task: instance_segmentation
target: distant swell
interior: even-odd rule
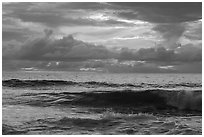
[[[136,84],[127,83],[121,84],[112,83],[104,82],[98,82],[94,81],[82,82],[69,81],[57,80],[23,80],[15,79],[11,79],[9,80],[4,80],[3,82],[3,86],[12,87],[17,87],[21,88],[28,87],[32,87],[49,86],[82,86],[86,87],[89,86],[106,87],[124,87],[141,88],[145,87],[162,88],[167,88],[184,87],[201,87],[203,86],[199,83],[188,83],[170,84],[162,85],[146,83]]]
[[[160,110],[180,110],[195,111],[202,112],[202,90],[186,91],[178,91],[162,90],[156,89],[158,90],[133,91],[132,90],[112,91],[94,91],[90,92],[72,93],[68,92],[54,93],[32,93],[22,95],[32,98],[34,100],[28,100],[24,102],[24,104],[45,106],[50,105],[77,105],[97,107],[111,107],[115,108],[120,107],[124,107],[128,108],[129,107],[144,111],[151,111],[149,112]]]

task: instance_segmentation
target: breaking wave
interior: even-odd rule
[[[139,85],[129,84],[131,83],[119,84],[93,81],[85,82],[64,81],[58,80],[26,80],[13,79],[9,80],[3,80],[3,86],[25,88],[25,87],[54,86],[80,86],[87,87],[85,86],[108,87],[132,87],[127,89],[122,89],[118,88],[117,90],[111,89],[110,90],[104,89],[93,90],[77,92],[67,90],[63,91],[58,91],[52,90],[48,92],[35,92],[22,94],[15,98],[9,103],[17,103],[38,106],[47,106],[64,105],[62,106],[71,105],[75,105],[97,107],[104,107],[102,108],[110,107],[115,109],[119,108],[130,108],[135,111],[142,112],[156,112],[159,110],[178,111],[176,110],[187,111],[196,111],[200,113],[202,110],[202,90],[196,90],[192,88],[187,90],[180,90],[179,88],[171,89],[174,86],[200,87],[201,85],[194,83],[185,83],[170,85],[172,84],[164,85],[148,84],[155,88],[142,88],[147,86],[143,83]]]
[[[107,107],[112,107],[117,109],[117,107],[132,108],[135,110],[145,112],[153,112],[159,110],[178,110],[195,111],[202,112],[202,90],[193,90],[189,91],[181,90],[183,91],[166,90],[154,89],[156,90],[152,90],[136,91],[132,90],[110,91],[100,91],[82,92],[78,92],[72,93],[74,92],[46,93],[29,93],[21,95],[23,99],[24,98],[30,98],[26,101],[20,102],[30,105],[50,106],[55,105],[79,105],[83,106],[102,107],[106,108]]]

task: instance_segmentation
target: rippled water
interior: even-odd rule
[[[3,72],[3,97],[2,101],[3,107],[3,134],[90,134],[202,134],[202,83],[201,74],[118,74],[83,72],[24,72]]]

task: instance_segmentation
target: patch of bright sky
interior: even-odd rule
[[[163,69],[174,69],[174,66],[158,66],[158,68]]]
[[[99,14],[94,14],[88,17],[87,18],[99,21],[106,21],[110,19],[109,16],[107,16],[101,13],[97,13]]]
[[[153,25],[149,23],[145,25],[135,25],[131,27],[132,26],[102,26],[104,27],[96,26],[84,26],[68,27],[64,26],[59,28],[59,32],[60,32],[64,35],[73,34],[75,38],[83,41],[90,42],[97,44],[104,44],[102,45],[109,47],[116,46],[122,47],[120,46],[135,48],[139,48],[135,42],[139,42],[138,44],[142,45],[149,47],[150,45],[154,46],[156,41],[157,43],[160,39],[159,35],[156,33],[151,29],[154,25]],[[121,44],[121,40],[123,41]],[[142,40],[144,43],[142,44]],[[127,44],[124,43],[128,42],[127,43]],[[151,45],[150,43],[151,40]]]
[[[87,42],[91,42],[97,44],[104,44],[108,47],[114,44],[114,46],[123,46],[120,44],[122,39],[123,40],[125,41],[134,39],[139,39],[141,45],[141,41],[145,42],[144,43],[144,46],[146,45],[145,43],[148,43],[148,46],[150,41],[158,41],[158,36],[154,34],[154,36],[146,36],[142,33],[153,31],[150,29],[155,26],[154,25],[150,23],[144,21],[136,20],[129,20],[121,18],[114,16],[113,11],[109,10],[105,10],[107,11],[100,11],[92,13],[92,12],[88,13],[87,17],[85,17],[85,18],[93,20],[100,22],[104,21],[113,20],[123,22],[127,24],[132,24],[132,26],[122,26],[118,24],[114,25],[106,26],[80,26],[70,27],[64,26],[59,28],[59,32],[60,32],[65,35],[72,34],[77,39],[82,40]],[[135,45],[134,48],[137,48],[137,44],[135,44],[138,41],[132,41]],[[124,44],[125,48],[129,46],[128,44]],[[63,35],[58,35],[60,36],[56,36],[56,38],[59,38]],[[154,43],[156,42],[152,42],[152,45],[156,44]],[[132,35],[132,38],[127,36]],[[130,47],[132,47],[133,43],[131,44],[130,45]],[[117,42],[116,40],[121,40]],[[128,42],[131,43],[131,41],[130,41]]]

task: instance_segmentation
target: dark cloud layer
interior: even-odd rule
[[[139,20],[143,20],[148,22],[157,23],[178,23],[190,21],[194,21],[202,18],[202,3],[198,2],[188,3],[189,2],[181,3],[183,2],[171,3],[165,2],[159,3],[155,3],[147,2],[149,3],[137,2],[133,3],[129,2],[105,3],[96,3],[90,2],[84,3],[79,2],[75,3],[45,3],[37,4],[45,7],[45,9],[42,7],[40,8],[35,5],[35,3],[15,3],[11,5],[7,5],[3,4],[3,10],[5,11],[9,10],[9,12],[4,12],[3,16],[18,18],[24,21],[33,22],[37,22],[44,23],[48,25],[63,25],[66,23],[70,24],[73,22],[80,24],[80,20],[83,23],[92,25],[97,22],[91,22],[90,20],[84,19],[77,17],[78,19],[74,18],[76,12],[83,15],[86,11],[93,13],[99,10],[112,10],[113,14],[120,17],[130,19]],[[110,22],[107,22],[107,26],[108,24]]]
[[[144,49],[142,48],[137,51],[138,52],[133,52],[130,49],[122,50],[119,57],[120,60],[138,60],[147,61],[166,62],[187,62],[202,61],[202,49],[197,47],[195,47],[192,45],[185,45],[177,49],[171,50],[164,48],[166,47],[148,48]]]
[[[165,2],[159,3],[161,2],[150,2],[146,3],[140,2],[133,3],[129,2],[126,3],[122,2],[116,2],[118,3],[113,3],[113,4],[121,6],[121,8],[133,9],[132,10],[132,15],[131,12],[128,14],[121,13],[120,15],[123,17],[131,19],[135,19],[144,20],[149,22],[160,23],[178,23],[182,22],[191,21],[197,20],[202,18],[202,3],[200,2],[193,2],[195,3],[189,2]]]
[[[13,58],[23,60],[42,60],[53,61],[51,60],[60,61],[82,61],[92,59],[109,59],[113,58],[121,60],[127,60],[158,61],[163,62],[178,61],[182,62],[191,61],[201,61],[202,57],[202,53],[201,49],[192,45],[184,45],[180,47],[173,49],[169,49],[165,48],[165,46],[149,48],[144,49],[142,48],[138,50],[139,51],[126,48],[122,49],[119,51],[112,51],[103,46],[98,46],[74,39],[72,35],[66,36],[61,39],[56,40],[52,40],[52,30],[45,30],[45,37],[39,38],[29,41],[22,45],[20,49],[16,51]],[[12,58],[12,50],[11,53],[7,52],[7,56],[3,53],[3,58]]]
[[[20,50],[15,51],[14,57],[10,56],[14,53],[10,54],[7,52],[6,56],[4,53],[3,56],[5,58],[12,58],[23,60],[45,60],[52,61],[50,60],[63,61],[79,61],[91,59],[104,59],[111,58],[114,54],[106,49],[104,46],[96,46],[92,44],[86,43],[75,39],[70,35],[58,40],[52,40],[52,30],[45,30],[45,36],[41,38],[39,38],[26,42],[20,49]]]
[[[110,5],[106,3],[102,3],[90,2],[85,2],[87,3],[81,2],[76,2],[78,3],[74,2],[69,2],[71,3],[65,3],[59,6],[59,8],[66,9],[81,9],[92,10],[96,10],[103,9],[103,10],[107,9],[111,9],[114,8]]]
[[[2,38],[4,41],[15,40],[22,41],[27,38],[26,34],[22,32],[10,31],[2,31]]]

